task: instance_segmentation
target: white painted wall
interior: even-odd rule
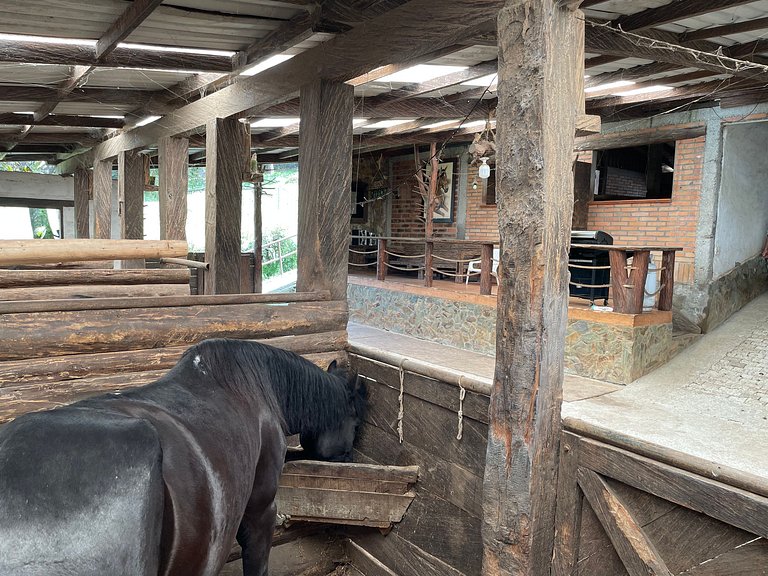
[[[9,198],[18,198],[22,206],[24,199],[44,199],[73,202],[74,197],[74,180],[71,176],[65,177],[54,175],[0,171],[0,197]],[[31,238],[31,229],[28,218],[28,210],[10,209],[3,210],[3,220],[0,224],[0,233],[4,239],[22,239]],[[73,238],[75,233],[73,208],[64,208],[64,237]]]
[[[723,151],[720,192],[718,201],[713,268],[714,279],[732,270],[737,263],[746,261],[760,253],[763,247],[768,229],[768,122],[750,122],[730,125],[724,128]]]

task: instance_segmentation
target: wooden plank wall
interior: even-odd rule
[[[482,505],[482,488],[486,451],[488,396],[467,391],[463,405],[463,436],[457,440],[460,391],[457,386],[408,372],[403,373],[403,443],[399,442],[398,423],[400,381],[398,368],[351,354],[351,364],[366,380],[369,392],[369,412],[358,441],[355,458],[361,462],[396,465],[419,465],[422,473],[416,486],[417,496],[402,521],[386,536],[373,532],[355,533],[351,536],[352,543],[400,576],[451,576],[480,574],[482,557],[481,527]]]

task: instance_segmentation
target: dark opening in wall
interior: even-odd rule
[[[675,141],[659,143],[623,148],[596,151],[596,189],[595,200],[630,200],[671,198],[673,183],[675,159]]]
[[[496,205],[496,172],[494,163],[488,163],[491,167],[491,176],[486,179],[480,179],[483,187],[483,205]]]

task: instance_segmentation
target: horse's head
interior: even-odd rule
[[[367,407],[367,389],[360,377],[354,372],[340,367],[335,360],[328,367],[328,373],[342,382],[345,386],[347,403],[344,416],[336,427],[330,427],[310,437],[302,435],[301,442],[305,457],[315,458],[328,461],[352,461],[352,449],[357,430],[364,418]]]

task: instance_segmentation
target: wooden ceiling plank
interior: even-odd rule
[[[612,21],[612,25],[626,31],[636,31],[656,26],[721,10],[754,2],[754,0],[677,0],[658,7],[646,9],[636,13],[622,16]]]
[[[430,50],[452,45],[471,32],[504,4],[503,0],[443,0],[439,12],[434,12],[432,0],[412,0],[406,4],[389,12],[359,28],[354,29],[252,78],[248,78],[177,110],[155,122],[112,138],[95,148],[79,161],[112,157],[122,150],[137,148],[156,142],[162,136],[185,134],[197,130],[213,114],[223,117],[256,114],[275,104],[289,100],[295,96],[300,84],[315,78],[345,81],[386,62],[402,62],[412,60]],[[75,166],[77,161],[71,160],[63,166],[64,171]],[[433,14],[428,20],[421,17],[427,13]]]
[[[94,127],[97,128],[123,128],[123,119],[58,114],[56,115],[50,115],[37,121],[34,118],[34,114],[1,113],[0,116],[0,125],[54,126]]]
[[[728,36],[730,35],[764,29],[768,28],[768,17],[764,17],[751,20],[687,32],[680,36],[683,41],[704,39]]]
[[[133,0],[129,7],[119,16],[99,39],[96,46],[96,56],[97,60],[102,59],[114,50],[120,42],[130,35],[162,2],[162,0]]]

